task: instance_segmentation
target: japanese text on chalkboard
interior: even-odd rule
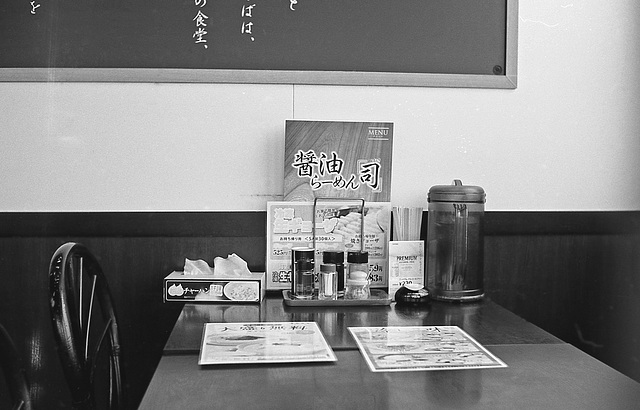
[[[206,29],[208,16],[203,13],[202,10],[207,4],[207,0],[194,0],[195,7],[198,7],[197,12],[193,20],[195,23],[195,30],[192,36],[195,40],[195,44],[202,44],[206,50],[208,47],[207,40],[205,37],[207,33]]]
[[[241,30],[241,34],[245,34],[250,36],[251,41],[255,41],[253,34],[253,24],[254,24],[252,20],[253,16],[253,10],[256,6],[256,3],[247,5],[243,5],[241,14],[243,19]]]
[[[30,13],[35,16],[37,8],[41,7],[42,6],[34,1],[30,1],[31,9]]]

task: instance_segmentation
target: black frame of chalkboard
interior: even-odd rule
[[[507,0],[505,66],[493,74],[463,74],[339,71],[287,70],[198,69],[150,68],[64,68],[60,67],[40,68],[0,68],[0,82],[123,82],[146,83],[233,83],[315,85],[384,86],[513,89],[517,88],[518,15],[518,0]]]

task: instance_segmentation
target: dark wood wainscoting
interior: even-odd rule
[[[264,271],[266,246],[266,216],[264,212],[88,212],[40,213],[12,212],[0,214],[0,321],[14,337],[22,360],[26,363],[38,408],[68,408],[69,398],[55,350],[49,317],[47,272],[51,255],[58,246],[67,241],[83,242],[96,254],[109,280],[121,324],[128,386],[134,409],[141,398],[158,362],[164,343],[182,305],[162,303],[162,278],[172,271],[183,267],[185,258],[205,260],[211,264],[214,257],[236,253],[246,260],[252,270]],[[488,212],[486,218],[485,261],[485,288],[488,297],[564,340],[571,343],[640,382],[640,212]],[[426,213],[423,236],[426,232]]]

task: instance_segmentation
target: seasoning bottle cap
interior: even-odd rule
[[[349,251],[347,255],[347,259],[348,263],[368,263],[368,252],[364,251]]]
[[[314,248],[300,247],[298,248],[293,248],[294,253],[295,257],[300,258],[314,258]]]
[[[344,252],[340,251],[324,251],[323,254],[323,262],[328,263],[340,264],[344,263]]]
[[[336,270],[336,264],[330,263],[326,263],[328,264],[322,264],[320,267],[320,271],[323,272],[335,272]]]

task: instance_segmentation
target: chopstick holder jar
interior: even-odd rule
[[[428,193],[427,266],[427,286],[432,295],[432,299],[452,301],[474,301],[483,298],[484,224],[484,214],[485,192],[480,186],[464,186],[460,180],[454,180],[451,185],[438,185],[431,187]]]

